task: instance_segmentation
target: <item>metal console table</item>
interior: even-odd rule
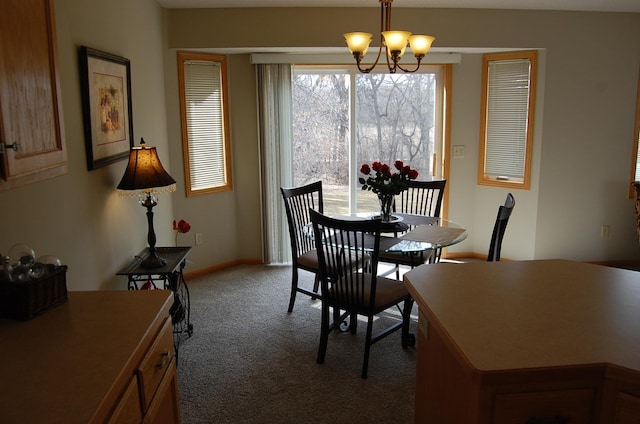
[[[170,311],[174,328],[174,343],[177,356],[180,340],[183,335],[191,336],[193,332],[193,326],[190,320],[190,299],[189,290],[183,275],[183,270],[186,264],[186,258],[192,248],[191,246],[183,247],[156,247],[157,254],[168,262],[164,266],[152,269],[143,268],[139,265],[149,254],[149,247],[145,248],[116,274],[128,277],[128,290],[136,290],[148,287],[154,289],[159,288],[172,290],[174,294],[174,302]],[[157,286],[156,282],[162,282],[161,288]]]

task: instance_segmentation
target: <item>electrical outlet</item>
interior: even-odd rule
[[[454,145],[453,148],[453,157],[456,158],[460,158],[464,157],[465,153],[465,146],[463,145]]]
[[[195,233],[195,244],[198,245],[202,245],[203,243],[203,234],[201,233]]]
[[[601,228],[601,238],[608,238],[609,236],[610,230],[610,226],[608,225],[602,225]]]

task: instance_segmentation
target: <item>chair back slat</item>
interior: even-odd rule
[[[310,250],[315,248],[313,240],[308,234],[311,230],[309,227],[311,221],[309,213],[309,210],[316,210],[321,213],[323,212],[322,183],[318,181],[301,187],[289,188],[281,188],[281,190],[284,201],[289,230],[291,247],[294,257],[298,257]]]
[[[509,193],[503,205],[499,207],[491,239],[489,251],[487,259],[489,261],[500,261],[501,250],[502,242],[508,221],[515,205],[515,200],[512,194]]]
[[[320,267],[321,292],[325,300],[335,305],[353,308],[355,306],[364,313],[372,309],[375,303],[376,279],[380,239],[381,224],[380,220],[365,220],[359,221],[334,219],[323,215],[315,211],[310,211],[314,232],[314,239]]]
[[[441,212],[441,208],[446,182],[446,180],[420,181],[412,180],[408,182],[408,188],[398,195],[399,201],[399,208],[396,209],[398,201],[394,206],[394,211],[402,213],[407,213],[430,216],[440,217]]]

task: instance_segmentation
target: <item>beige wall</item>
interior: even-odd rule
[[[67,175],[0,193],[0,253],[6,254],[13,243],[21,242],[29,244],[38,255],[55,254],[68,266],[67,285],[70,290],[86,290],[126,288],[126,279],[115,276],[116,271],[146,245],[146,212],[135,199],[117,196],[115,188],[124,171],[126,160],[88,172],[86,164],[78,65],[78,47],[83,45],[131,59],[134,138],[144,137],[148,144],[157,145],[162,164],[174,174],[168,150],[164,85],[162,9],[152,0],[115,0],[107,3],[95,0],[55,0],[55,9],[60,76],[69,170]],[[171,195],[161,197],[159,205],[154,209],[159,244],[172,243],[172,234],[166,228],[173,218]]]
[[[124,289],[125,280],[114,273],[146,245],[146,219],[143,208],[133,199],[119,197],[114,190],[125,168],[123,161],[89,172],[86,167],[77,55],[78,46],[84,45],[131,59],[134,136],[157,146],[164,165],[178,182],[178,192],[160,197],[160,203],[154,210],[158,245],[173,245],[172,219],[181,217],[192,223],[192,233],[180,237],[181,244],[193,244],[193,233],[202,231],[205,244],[194,248],[187,270],[202,270],[238,260],[254,261],[262,256],[255,71],[247,54],[229,56],[234,191],[191,199],[184,198],[175,55],[176,49],[287,46],[342,46],[341,33],[355,28],[353,22],[366,22],[370,27],[356,28],[376,32],[377,9],[212,10],[163,10],[152,0],[113,0],[107,4],[97,0],[55,0],[61,83],[67,146],[69,150],[69,174],[0,194],[0,253],[6,253],[14,242],[27,242],[40,254],[57,254],[68,267],[68,285],[71,290]],[[584,260],[608,260],[637,258],[632,202],[626,198],[637,79],[640,65],[640,14],[521,12],[461,10],[417,10],[394,8],[394,24],[437,35],[437,47],[534,47],[544,49],[543,62],[544,89],[538,114],[532,191],[514,191],[518,203],[505,239],[503,255],[516,259],[560,257]],[[452,161],[450,217],[470,226],[471,237],[455,249],[484,253],[498,203],[503,201],[507,191],[475,185],[480,61],[476,55],[464,55],[461,65],[454,65],[452,144],[466,145],[467,156]],[[611,224],[611,238],[600,240],[599,229],[602,223]]]
[[[640,14],[528,11],[396,8],[393,25],[437,36],[434,47],[445,50],[471,51],[475,48],[540,48],[540,73],[534,142],[532,186],[530,191],[514,190],[517,204],[505,238],[503,256],[514,259],[557,257],[581,260],[611,260],[636,258],[639,254],[634,229],[633,203],[627,198],[636,87],[640,62]],[[378,9],[332,9],[300,8],[296,9],[189,9],[169,11],[169,47],[218,50],[231,48],[255,50],[270,47],[343,47],[341,33],[351,30],[377,31]],[[480,93],[481,57],[477,54],[464,54],[460,64],[453,66],[453,89],[452,144],[466,146],[465,158],[451,159],[450,200],[449,217],[466,225],[471,230],[468,240],[449,251],[486,253],[497,208],[509,190],[477,186],[476,181]],[[231,119],[251,122],[255,120],[255,109],[245,109]],[[611,225],[611,237],[600,239],[601,224]],[[249,72],[246,63],[237,63],[230,74]],[[254,85],[244,85],[242,96],[255,96]],[[236,232],[248,240],[254,236],[240,226]],[[256,210],[252,221],[260,219]]]

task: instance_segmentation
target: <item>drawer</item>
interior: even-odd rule
[[[167,318],[152,345],[142,361],[138,370],[138,377],[142,404],[146,412],[154,396],[160,383],[174,357],[173,330],[171,319]]]
[[[492,423],[497,424],[532,423],[559,423],[566,422],[574,424],[587,424],[592,422],[592,414],[594,399],[594,389],[572,389],[570,390],[563,390],[539,392],[514,393],[498,394],[495,398],[494,417]]]

